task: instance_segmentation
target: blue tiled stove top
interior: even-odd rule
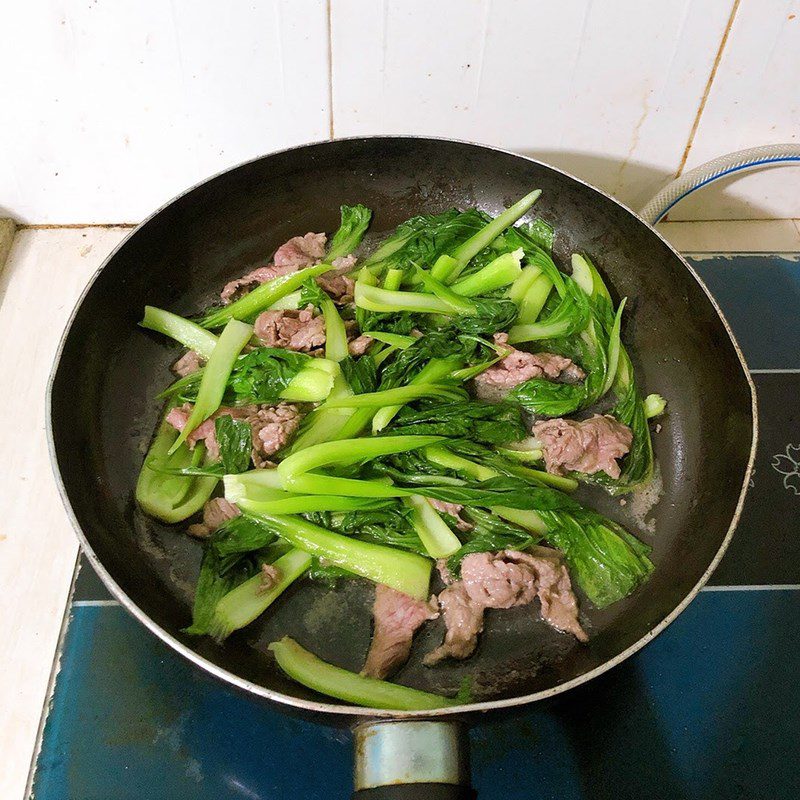
[[[544,707],[535,706],[507,717],[489,717],[471,731],[474,785],[481,800],[621,800],[800,799],[800,436],[800,256],[736,256],[695,258],[694,264],[724,308],[751,365],[759,393],[761,436],[753,487],[731,548],[706,589],[665,633],[626,663]],[[348,732],[300,721],[240,695],[192,668],[115,605],[86,565],[77,580],[34,781],[37,800],[239,799],[344,798],[350,794],[351,747]]]

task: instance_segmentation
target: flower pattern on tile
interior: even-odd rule
[[[776,471],[784,476],[783,480],[783,484],[786,489],[791,491],[796,495],[800,495],[800,445],[787,444],[785,454],[778,453],[773,456],[772,461],[772,466]]]

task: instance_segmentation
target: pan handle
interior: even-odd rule
[[[387,720],[361,723],[354,730],[355,755],[353,800],[470,800],[475,797],[470,781],[467,735],[464,726],[457,721],[421,720]]]

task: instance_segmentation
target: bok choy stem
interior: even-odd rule
[[[159,466],[178,468],[194,465],[195,455],[184,443],[172,454],[171,448],[179,433],[167,422],[162,422],[145,458],[135,489],[135,500],[145,512],[167,523],[177,523],[197,512],[211,495],[218,481],[217,477],[201,477],[164,474],[155,468]]]
[[[332,465],[347,465],[363,462],[382,456],[410,451],[442,441],[443,437],[437,436],[422,436],[407,435],[386,437],[342,440],[317,444],[289,456],[280,463],[277,470],[283,481],[321,467]]]
[[[290,677],[299,683],[318,692],[350,703],[373,708],[413,711],[418,710],[429,710],[456,705],[455,701],[436,695],[389,682],[363,676],[335,666],[321,660],[287,636],[269,646],[282,670]]]
[[[145,313],[140,326],[166,335],[176,340],[186,347],[196,352],[202,357],[208,359],[213,351],[218,339],[214,334],[194,322],[162,309],[151,306],[145,306]]]
[[[489,294],[491,292],[514,283],[521,275],[522,269],[520,265],[524,250],[520,247],[518,250],[500,255],[486,266],[471,275],[452,284],[451,288],[454,293],[466,297],[472,297]]]
[[[358,395],[327,401],[324,408],[340,408],[381,407],[390,404],[403,404],[426,397],[454,400],[464,399],[464,392],[454,387],[442,384],[426,383],[419,383]]]
[[[265,592],[262,588],[262,575],[258,574],[240,584],[222,597],[217,604],[208,628],[208,633],[219,642],[225,639],[234,631],[242,628],[254,621],[298,578],[306,572],[312,563],[312,556],[298,549],[291,549],[272,564],[278,569],[280,577],[277,582]]]
[[[277,277],[260,285],[236,301],[226,306],[213,310],[199,321],[203,328],[218,328],[223,326],[231,319],[251,321],[262,311],[270,307],[273,303],[299,289],[305,281],[329,271],[333,268],[331,264],[321,264]]]
[[[541,190],[537,189],[522,198],[488,223],[480,230],[464,242],[451,254],[457,263],[447,276],[447,281],[451,283],[458,277],[472,258],[491,243],[507,228],[517,222],[532,206],[538,199],[541,194]]]
[[[221,334],[205,368],[195,403],[187,422],[169,451],[170,455],[176,451],[194,429],[218,409],[221,403],[228,379],[238,356],[242,349],[249,341],[253,332],[253,326],[236,320],[230,320]]]
[[[446,378],[463,365],[463,359],[454,356],[446,358],[431,358],[419,372],[409,380],[408,386],[415,386],[426,383],[432,383]],[[386,405],[376,412],[373,418],[372,425],[372,433],[378,433],[385,428],[402,408],[402,404]]]
[[[435,559],[448,557],[460,548],[461,542],[444,521],[426,498],[418,495],[412,495],[404,499],[406,504],[412,509],[411,523],[429,555]]]
[[[432,294],[406,291],[394,291],[368,285],[359,279],[355,285],[354,295],[356,306],[369,311],[380,312],[412,312],[434,314],[447,314],[451,315],[455,313],[451,305]]]
[[[376,583],[381,583],[418,599],[427,600],[430,580],[431,562],[423,556],[413,553],[348,537],[311,523],[301,517],[264,514],[258,516],[281,538],[296,548],[325,559],[333,564]]]
[[[541,274],[533,281],[519,304],[519,310],[517,322],[522,325],[535,323],[537,321],[553,287],[552,281],[547,275]]]

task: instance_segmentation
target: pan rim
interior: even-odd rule
[[[667,628],[690,604],[710,578],[727,550],[739,521],[754,465],[758,439],[758,416],[756,388],[740,346],[724,314],[707,286],[690,264],[654,227],[626,205],[606,192],[566,171],[531,157],[490,145],[447,137],[379,134],[319,140],[265,153],[222,170],[192,185],[160,206],[132,229],[106,257],[90,278],[75,304],[59,340],[46,388],[45,409],[47,443],[51,466],[60,497],[84,554],[106,587],[123,608],[174,651],[210,675],[238,689],[263,699],[304,711],[334,716],[394,719],[447,718],[521,706],[550,698],[581,685],[603,674],[632,656]],[[667,616],[626,649],[602,664],[568,681],[538,692],[497,700],[490,700],[427,711],[399,711],[307,700],[275,691],[243,678],[213,663],[174,637],[140,609],[115,581],[96,555],[78,521],[63,482],[55,448],[52,411],[53,387],[67,339],[84,301],[102,272],[123,246],[161,212],[198,188],[228,173],[268,157],[341,142],[370,141],[374,140],[408,140],[441,142],[468,146],[507,155],[556,172],[604,197],[632,216],[658,238],[681,263],[706,295],[720,320],[736,353],[751,395],[752,435],[750,452],[737,503],[726,534],[709,566],[694,586]]]

